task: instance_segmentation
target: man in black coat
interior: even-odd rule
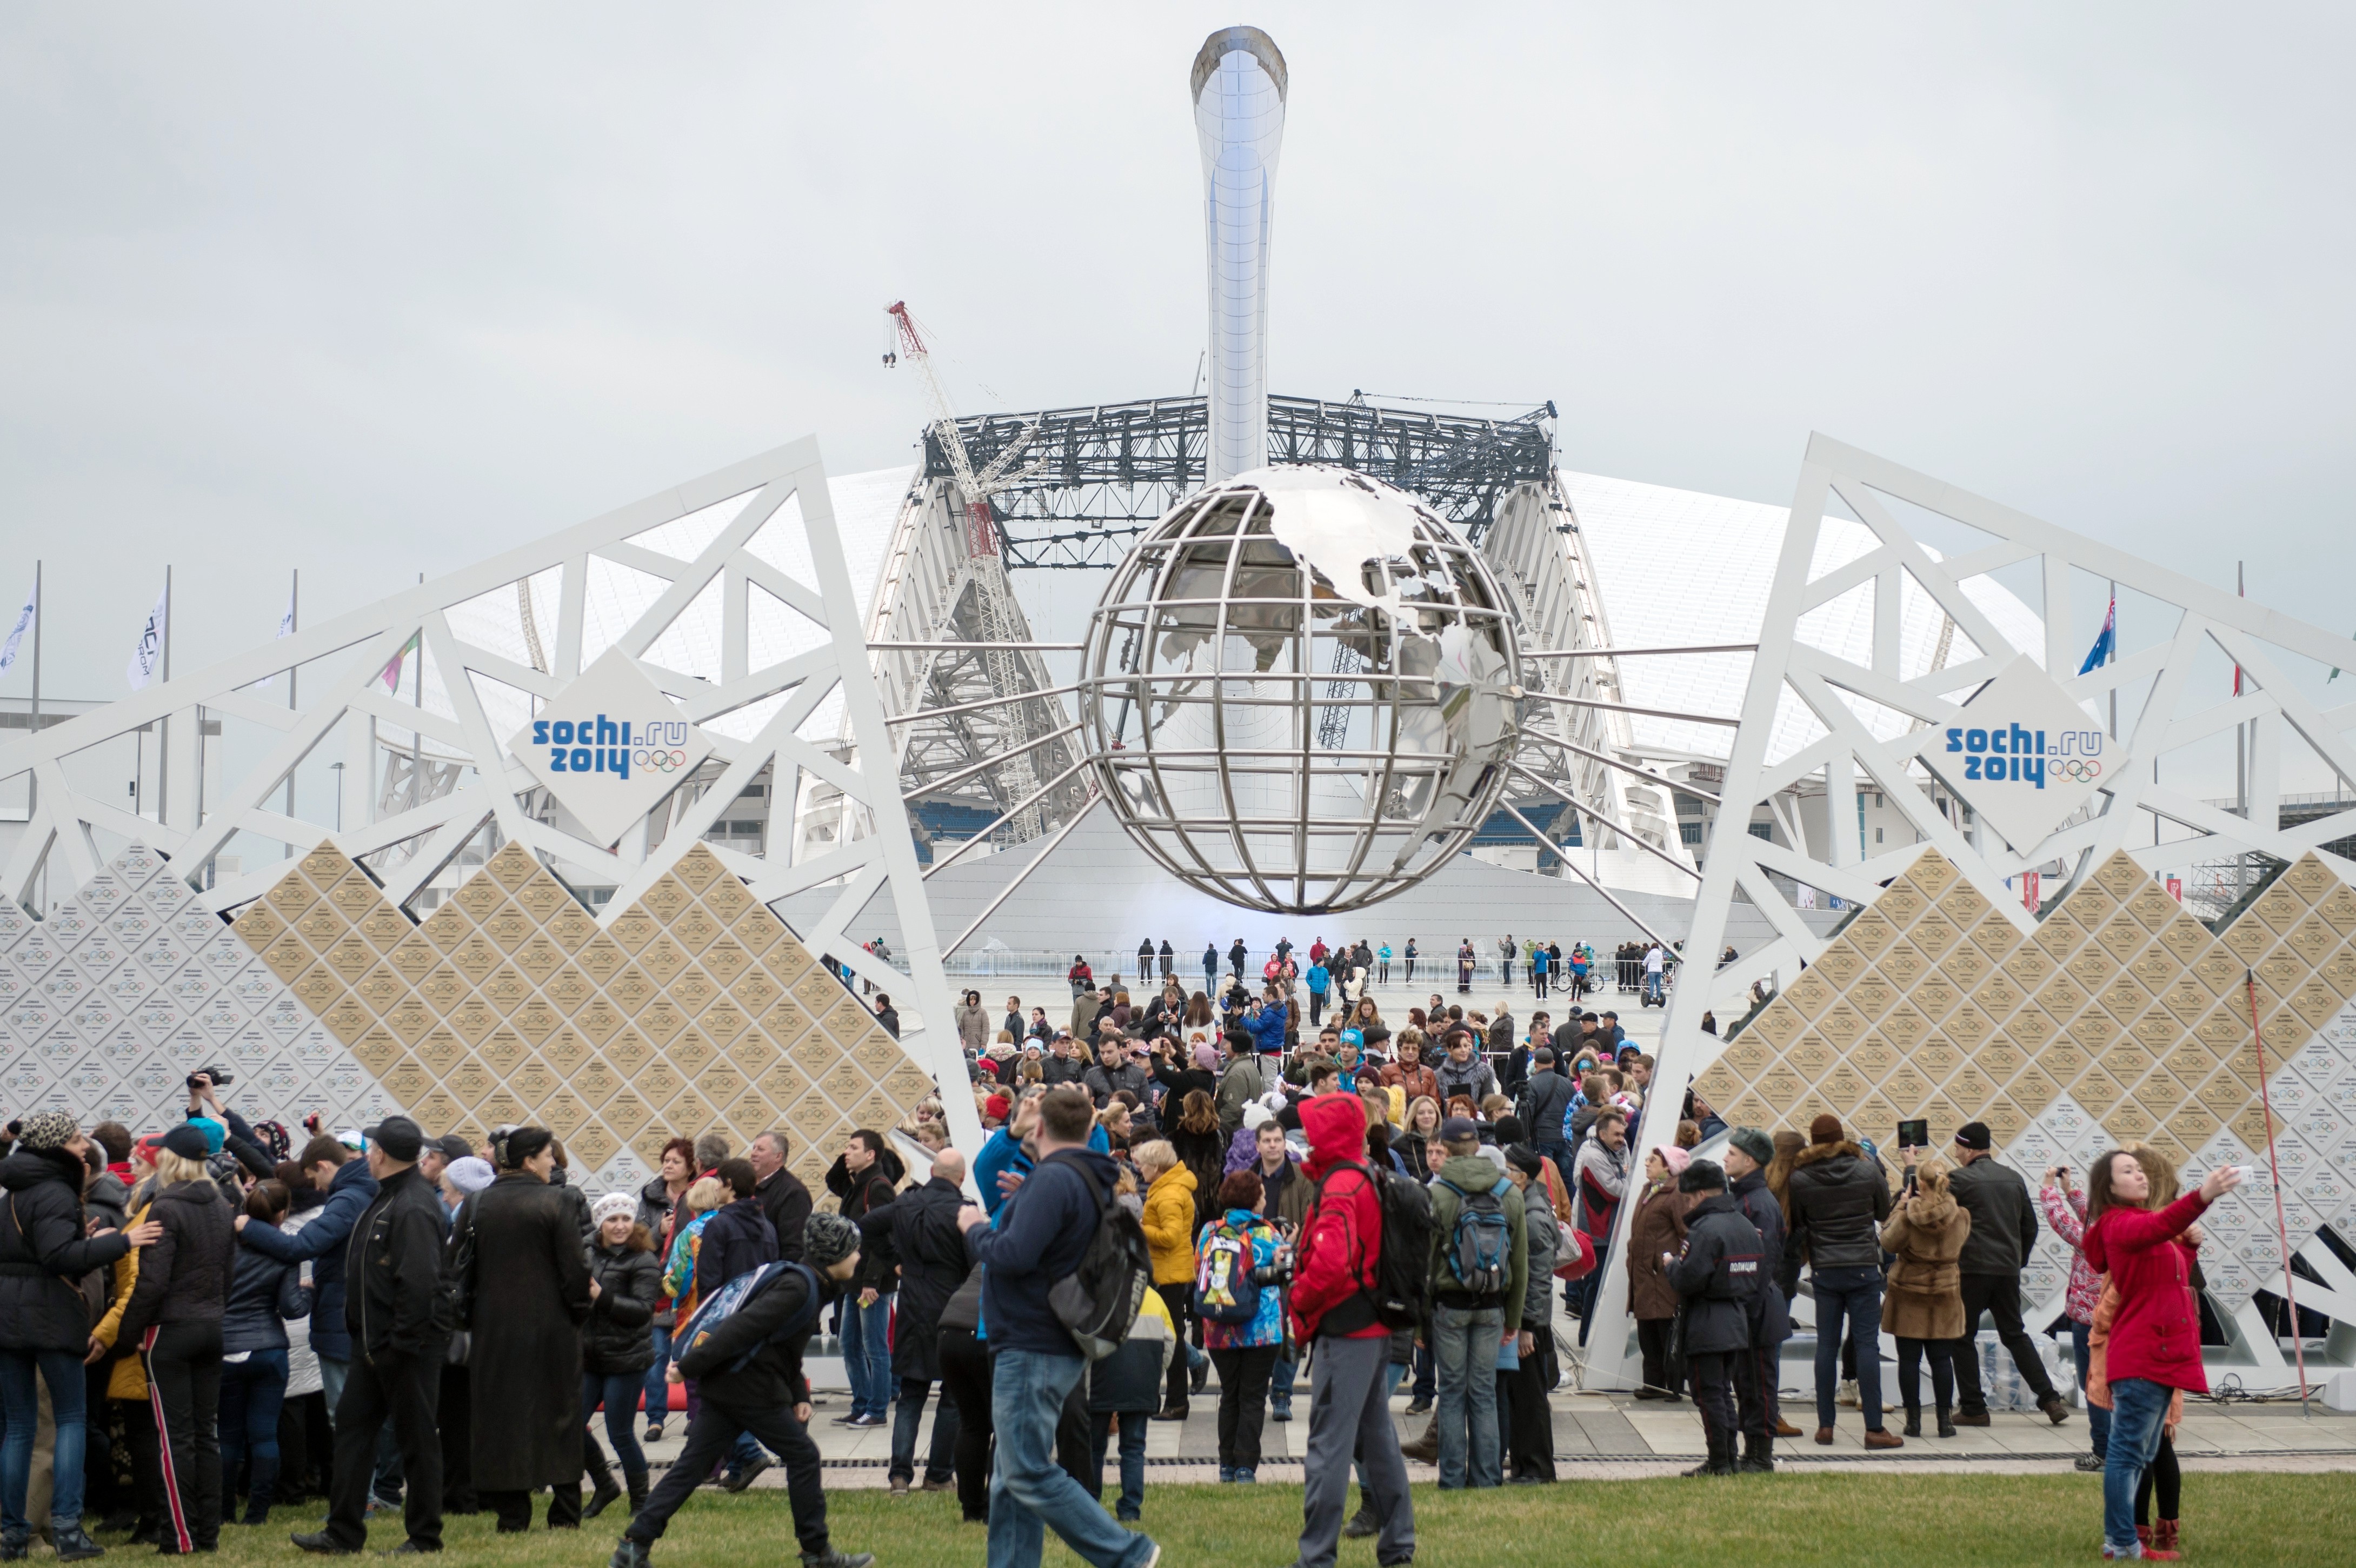
[[[1568,1185],[1569,1179],[1569,1149],[1565,1138],[1565,1125],[1577,1088],[1568,1075],[1557,1070],[1557,1057],[1551,1047],[1541,1045],[1532,1055],[1533,1071],[1521,1090],[1515,1111],[1536,1152],[1554,1162]]]
[[[938,1321],[942,1308],[969,1272],[971,1258],[956,1217],[964,1201],[965,1157],[949,1148],[936,1155],[928,1180],[860,1217],[862,1254],[898,1266],[899,1297],[893,1338],[892,1367],[899,1383],[887,1482],[894,1496],[905,1496],[913,1482],[916,1443],[928,1392],[938,1376]],[[923,1485],[924,1491],[945,1491],[954,1485],[954,1450],[959,1428],[956,1408],[944,1397],[937,1407]]]
[[[1762,1289],[1751,1304],[1751,1345],[1734,1369],[1739,1423],[1744,1436],[1745,1452],[1740,1467],[1744,1472],[1772,1472],[1772,1445],[1775,1435],[1797,1435],[1797,1428],[1784,1433],[1778,1401],[1781,1347],[1792,1333],[1788,1304],[1781,1285],[1786,1227],[1780,1203],[1766,1183],[1763,1171],[1773,1157],[1772,1140],[1763,1130],[1742,1126],[1732,1131],[1724,1157],[1724,1169],[1730,1181],[1730,1195],[1761,1236],[1765,1262]]]
[[[819,1473],[820,1454],[807,1432],[810,1395],[802,1364],[805,1348],[825,1305],[839,1296],[860,1265],[859,1229],[838,1214],[819,1213],[807,1224],[803,1262],[768,1265],[744,1300],[728,1316],[708,1323],[704,1309],[681,1327],[676,1359],[667,1375],[672,1381],[697,1379],[700,1408],[688,1430],[686,1446],[634,1516],[610,1560],[610,1568],[649,1568],[651,1544],[717,1461],[746,1433],[785,1459],[790,1508],[805,1568],[868,1568],[873,1555],[840,1553],[830,1546]]]
[[[1970,1217],[1971,1228],[1958,1258],[1965,1331],[1953,1360],[1956,1370],[1956,1426],[1987,1426],[1990,1423],[1979,1378],[1976,1334],[1984,1311],[1991,1315],[2001,1342],[2010,1353],[2043,1413],[2056,1425],[2069,1419],[2070,1409],[2055,1391],[2045,1365],[2025,1328],[2021,1309],[2020,1274],[2040,1232],[2038,1211],[2022,1175],[1992,1157],[1992,1134],[1985,1123],[1973,1122],[1957,1128],[1949,1191]]]
[[[1680,1191],[1698,1198],[1687,1213],[1687,1234],[1681,1255],[1664,1259],[1667,1281],[1679,1294],[1683,1317],[1680,1336],[1697,1407],[1704,1426],[1708,1457],[1687,1476],[1719,1476],[1735,1474],[1736,1409],[1733,1394],[1736,1364],[1749,1352],[1751,1305],[1762,1284],[1765,1249],[1758,1232],[1728,1194],[1723,1169],[1713,1161],[1696,1159],[1677,1179]]]
[[[335,1448],[330,1510],[323,1531],[292,1537],[300,1549],[320,1554],[354,1554],[367,1544],[365,1518],[380,1433],[391,1422],[406,1476],[404,1552],[441,1551],[441,1453],[436,1424],[437,1397],[451,1322],[442,1283],[445,1215],[437,1197],[415,1171],[424,1139],[415,1122],[396,1115],[364,1130],[369,1171],[378,1184],[376,1194],[351,1230],[344,1255],[346,1323],[355,1354],[335,1414]]]
[[[777,1259],[789,1262],[801,1260],[804,1227],[813,1210],[813,1199],[806,1185],[787,1168],[790,1147],[786,1133],[773,1129],[755,1136],[746,1156],[757,1178],[756,1197],[775,1232]]]

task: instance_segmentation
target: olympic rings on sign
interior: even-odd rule
[[[2055,762],[2051,766],[2062,775],[2073,781],[2084,782],[2098,778],[2103,771],[2101,762],[2091,759],[2072,758]]]
[[[659,773],[668,773],[685,766],[687,760],[683,750],[637,750],[632,756],[633,766],[651,769]]]

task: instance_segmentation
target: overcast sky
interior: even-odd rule
[[[48,560],[48,692],[110,698],[166,560],[177,565],[180,670],[267,638],[297,565],[313,620],[808,432],[840,473],[908,461],[920,389],[881,366],[887,301],[904,295],[939,336],[966,411],[1183,393],[1205,337],[1201,189],[1186,84],[1193,52],[1213,27],[1255,21],[1285,50],[1292,88],[1277,205],[1271,360],[1278,391],[1556,401],[1567,465],[1781,504],[1813,428],[2223,584],[2246,556],[2253,594],[2339,631],[2351,624],[2350,436],[2356,27],[2343,7],[1202,5],[1146,6],[9,6],[0,16],[0,593],[12,613],[36,554]]]

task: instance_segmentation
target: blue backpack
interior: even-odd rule
[[[784,1279],[789,1272],[801,1275],[806,1287],[806,1298],[801,1307],[766,1339],[736,1356],[723,1370],[730,1374],[743,1371],[767,1345],[788,1339],[814,1327],[820,1307],[821,1292],[818,1274],[804,1264],[775,1261],[729,1281],[702,1303],[674,1336],[675,1354],[682,1356],[715,1330],[720,1324],[750,1303],[758,1294]]]
[[[1501,1296],[1509,1278],[1511,1236],[1502,1198],[1509,1184],[1502,1176],[1492,1189],[1469,1193],[1443,1177],[1440,1179],[1461,1198],[1446,1256],[1451,1275],[1464,1292],[1480,1296]]]

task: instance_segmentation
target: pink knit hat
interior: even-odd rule
[[[1688,1167],[1691,1157],[1690,1151],[1683,1147],[1670,1146],[1662,1147],[1655,1151],[1661,1157],[1672,1177],[1681,1176]]]

